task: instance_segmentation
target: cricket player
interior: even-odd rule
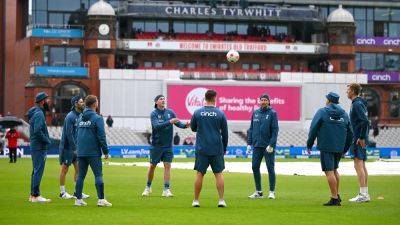
[[[208,90],[205,94],[206,105],[203,107],[195,111],[192,117],[190,125],[193,132],[197,132],[196,138],[195,155],[195,164],[194,168],[197,172],[194,187],[194,199],[192,203],[192,207],[200,207],[199,198],[202,187],[203,179],[208,167],[210,166],[214,174],[219,197],[218,207],[227,207],[226,203],[224,199],[224,179],[222,173],[225,167],[224,159],[224,155],[226,151],[228,142],[228,133],[227,120],[224,113],[215,106],[217,93],[213,90]]]

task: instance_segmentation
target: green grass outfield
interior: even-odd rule
[[[151,197],[140,197],[146,182],[146,168],[142,167],[104,166],[104,176],[106,197],[114,206],[110,208],[100,208],[96,206],[97,199],[94,184],[93,174],[89,172],[84,186],[85,193],[90,194],[91,198],[87,200],[88,207],[73,207],[73,200],[64,200],[58,199],[59,187],[58,183],[59,167],[57,159],[48,159],[41,187],[43,196],[51,198],[52,202],[48,204],[28,203],[30,182],[31,164],[31,159],[20,159],[17,164],[9,164],[7,159],[2,158],[0,162],[0,225],[23,224],[59,225],[94,224],[152,224],[163,225],[196,224],[203,225],[226,224],[230,225],[237,224],[290,224],[337,225],[341,224],[362,225],[370,224],[377,225],[388,224],[392,225],[400,224],[400,176],[370,176],[369,181],[369,188],[372,199],[371,203],[351,204],[346,201],[358,192],[356,176],[344,176],[341,180],[341,193],[343,200],[342,207],[325,207],[321,205],[329,199],[329,191],[325,177],[315,176],[277,176],[277,200],[251,200],[246,197],[254,191],[253,179],[251,174],[225,173],[225,198],[229,208],[217,208],[217,194],[212,174],[207,173],[200,200],[201,208],[191,208],[195,171],[173,169],[171,186],[175,197],[167,199],[161,197],[162,187],[162,169],[157,169],[153,186],[153,193]],[[67,178],[67,191],[73,192],[72,169]],[[111,161],[135,162],[135,159],[111,159]],[[263,188],[267,186],[267,177],[263,174]],[[384,200],[378,200],[377,196],[383,196]]]

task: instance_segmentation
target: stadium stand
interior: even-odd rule
[[[109,146],[110,145],[147,145],[148,143],[144,134],[137,132],[130,128],[117,127],[111,128],[106,127],[106,133]],[[277,146],[305,146],[308,135],[308,129],[280,129]],[[380,130],[379,135],[374,138],[371,129],[369,137],[371,141],[376,142],[376,147],[393,147],[400,146],[400,127],[389,127]],[[236,133],[229,129],[229,146],[243,146],[247,145],[246,138],[246,132],[244,131]],[[186,137],[195,137],[195,133],[188,129],[181,129],[174,127],[174,135],[176,131],[181,139],[181,144]],[[57,140],[61,139],[62,127],[49,126],[48,129],[50,137]],[[25,124],[18,129],[24,136],[29,137],[29,124]],[[26,145],[30,143],[23,139],[19,139],[18,144],[22,146]]]

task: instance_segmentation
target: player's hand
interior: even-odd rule
[[[246,152],[247,155],[249,155],[253,152],[252,151],[251,145],[247,145]]]
[[[268,153],[272,153],[274,151],[273,146],[272,148],[269,144],[266,149],[266,150]]]
[[[175,118],[172,118],[172,120],[171,118],[169,122],[172,124],[176,124],[175,123],[179,122],[179,119]]]
[[[367,147],[366,146],[365,140],[363,139],[358,139],[357,141],[357,145],[361,146],[363,148]]]
[[[190,127],[190,122],[186,122],[186,123],[185,127],[188,128]]]
[[[310,155],[311,155],[311,149],[307,149],[307,154]]]

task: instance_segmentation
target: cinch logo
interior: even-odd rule
[[[367,39],[363,38],[358,38],[360,39],[357,39],[356,43],[359,45],[375,45],[376,43],[376,41],[372,38]]]
[[[218,116],[217,115],[217,113],[215,112],[201,112],[201,114],[200,112],[201,116],[214,117]]]
[[[207,90],[206,88],[196,88],[191,91],[188,94],[186,98],[185,103],[186,108],[191,115],[193,115],[194,111],[200,108],[204,105],[205,98],[205,94]]]
[[[344,122],[344,118],[334,118],[330,117],[331,122],[332,121],[335,121]]]
[[[400,44],[400,39],[385,39],[383,42],[384,45],[397,46]]]
[[[372,76],[372,80],[377,81],[391,81],[391,76],[387,74],[373,74]]]
[[[90,126],[91,125],[91,121],[81,121],[80,123],[79,121],[79,126]]]

